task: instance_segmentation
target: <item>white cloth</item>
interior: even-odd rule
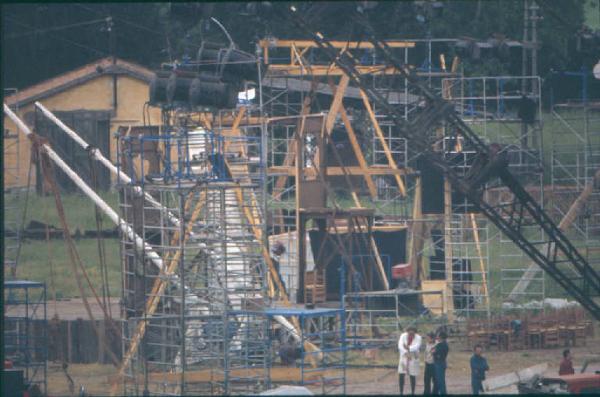
[[[406,332],[401,335],[398,343],[398,347],[400,355],[399,361],[398,372],[400,374],[405,374],[407,373],[411,376],[418,376],[420,367],[419,360],[419,352],[421,345],[421,336],[416,333],[410,345],[408,345],[408,333]]]

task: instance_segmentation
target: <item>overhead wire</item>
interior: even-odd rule
[[[98,19],[94,20],[83,22],[53,27],[44,29],[32,28],[32,30],[28,32],[17,34],[11,34],[4,37],[7,39],[12,39],[26,36],[36,34],[46,33],[51,32],[68,29],[75,27],[86,26],[102,22],[106,23],[106,19]]]
[[[47,34],[51,37],[69,43],[73,45],[96,53],[103,57],[109,54],[108,52],[99,50],[95,48],[67,39],[61,36],[59,36],[51,32]],[[35,29],[33,26],[26,24],[15,19],[11,16],[6,16],[7,19],[18,25],[25,27],[29,29]]]

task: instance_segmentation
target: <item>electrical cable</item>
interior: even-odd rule
[[[108,53],[86,45],[81,44],[65,38],[52,33],[48,33],[49,37],[52,37],[56,39],[64,41],[73,45],[96,53],[103,57],[108,55]],[[5,17],[11,21],[21,26],[31,29],[35,29],[35,28],[27,24],[21,22],[17,20],[10,16]]]
[[[54,27],[43,29],[31,28],[34,29],[29,32],[18,34],[12,34],[5,37],[7,39],[12,39],[26,36],[34,34],[38,34],[45,33],[77,27],[82,26],[86,26],[102,22],[106,23],[106,19],[97,19],[95,20],[83,22],[66,25]]]

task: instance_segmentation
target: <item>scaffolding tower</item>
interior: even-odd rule
[[[588,185],[592,185],[591,194],[583,204],[568,232],[587,259],[588,263],[596,267],[600,266],[600,192],[596,176],[600,169],[600,106],[595,103],[582,102],[561,104],[553,106],[550,120],[546,122],[552,130],[551,173],[551,212],[557,221],[561,220]]]
[[[297,275],[293,267],[297,261],[294,247],[297,243],[295,214],[297,190],[292,180],[295,148],[294,135],[299,129],[301,116],[323,112],[331,139],[344,163],[340,165],[329,151],[327,177],[333,191],[342,203],[352,199],[339,186],[346,186],[340,181],[348,177],[356,188],[352,198],[355,204],[375,209],[375,228],[395,226],[408,228],[412,238],[407,259],[421,278],[426,277],[426,254],[435,248],[430,235],[432,229],[440,227],[445,237],[443,251],[448,253],[444,265],[451,274],[457,261],[467,264],[455,270],[455,280],[449,279],[442,300],[457,300],[456,309],[463,314],[489,311],[488,280],[488,247],[489,235],[486,221],[475,217],[465,203],[453,203],[446,215],[424,216],[415,210],[420,192],[419,185],[420,176],[416,164],[421,153],[406,142],[391,119],[369,102],[364,91],[349,85],[342,70],[324,61],[319,48],[302,40],[279,40],[273,39],[260,42],[269,69],[263,82],[265,109],[276,122],[268,124],[269,148],[268,197],[270,242],[278,241],[286,246],[282,265],[291,263],[291,284],[295,286]],[[358,67],[372,89],[378,92],[409,121],[422,117],[425,110],[423,99],[394,68],[374,56],[369,43],[342,43],[334,42],[332,46],[351,53],[353,58],[360,60]],[[426,67],[417,68],[419,75],[427,78],[433,90],[453,95],[460,102],[463,98],[456,91],[456,82],[462,82],[456,58],[447,70],[444,59],[440,68],[432,68],[431,41],[411,42],[397,40],[388,42],[389,48],[407,63],[416,61],[411,53],[428,53]],[[454,156],[459,149],[448,146],[441,131],[439,148]],[[463,164],[456,165],[467,171],[473,158],[465,152]],[[444,311],[454,311],[454,305],[437,302],[431,305],[444,307]],[[439,291],[440,286],[435,285],[432,290]],[[452,131],[445,131],[449,138]]]
[[[166,124],[159,135],[152,135],[146,131],[129,129],[118,137],[119,169],[132,178],[132,183],[120,185],[120,205],[123,217],[134,229],[163,259],[164,269],[157,269],[126,238],[122,242],[124,318],[123,349],[131,355],[125,380],[125,392],[133,394],[211,394],[254,393],[267,386],[265,371],[266,349],[256,347],[266,336],[267,318],[246,313],[264,305],[266,275],[263,256],[264,220],[264,175],[261,124],[244,123],[238,130],[215,123],[208,129],[191,114],[179,115],[172,117],[173,124]],[[228,376],[229,372],[244,366],[255,369],[253,377]]]
[[[543,206],[544,202],[543,143],[543,121],[541,105],[540,82],[539,76],[486,76],[482,77],[466,77],[444,79],[444,96],[454,103],[457,112],[465,123],[478,133],[490,144],[498,144],[507,155],[510,171],[536,200]],[[481,234],[486,236],[482,250],[486,251],[490,243],[499,243],[499,254],[496,256],[498,263],[489,263],[490,268],[521,267],[524,257],[522,251],[514,248],[514,244],[500,233],[486,227]],[[501,294],[501,299],[505,300],[504,292],[510,291],[509,285],[513,283],[515,272],[501,272],[495,285],[488,285],[490,290],[498,288]],[[486,191],[489,200],[497,201],[497,205],[508,205],[513,197],[507,190],[490,186]],[[524,223],[523,229],[528,235],[535,236],[536,241],[543,241],[542,230],[529,220]],[[529,111],[530,120],[524,115],[526,107]],[[485,219],[477,220],[483,224],[487,223]]]

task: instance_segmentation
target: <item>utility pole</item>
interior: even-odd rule
[[[113,64],[116,64],[115,48],[115,44],[114,25],[113,20],[111,16],[108,16],[106,19],[107,26],[107,30],[109,37],[109,54],[112,58]]]
[[[522,76],[538,76],[537,58],[538,48],[537,27],[537,23],[539,19],[538,14],[539,7],[536,2],[536,0],[524,0],[524,20],[523,37],[522,60]],[[534,97],[539,93],[539,88],[533,79],[531,85],[531,92]],[[522,80],[521,90],[524,95],[528,88],[527,79]],[[531,67],[529,64],[531,61]]]
[[[528,41],[528,30],[529,20],[528,16],[529,10],[529,0],[524,0],[523,5],[524,3],[524,23],[522,45],[522,76],[524,77],[527,76],[527,67],[528,47],[527,49]],[[522,78],[521,91],[522,95],[524,95],[527,89],[527,84],[526,79]]]
[[[532,0],[530,9],[531,11],[531,61],[531,75],[535,77],[538,75],[537,60],[538,43],[537,40],[537,26],[538,16],[537,11],[539,10],[539,6],[537,5],[535,0]],[[534,80],[532,80],[532,94],[535,96],[539,94],[539,88]]]
[[[113,17],[109,15],[106,19],[107,26],[107,30],[109,37],[109,54],[111,58],[113,67],[116,65],[115,40]],[[117,85],[117,74],[113,69],[112,76],[113,111],[116,113],[118,104]]]

